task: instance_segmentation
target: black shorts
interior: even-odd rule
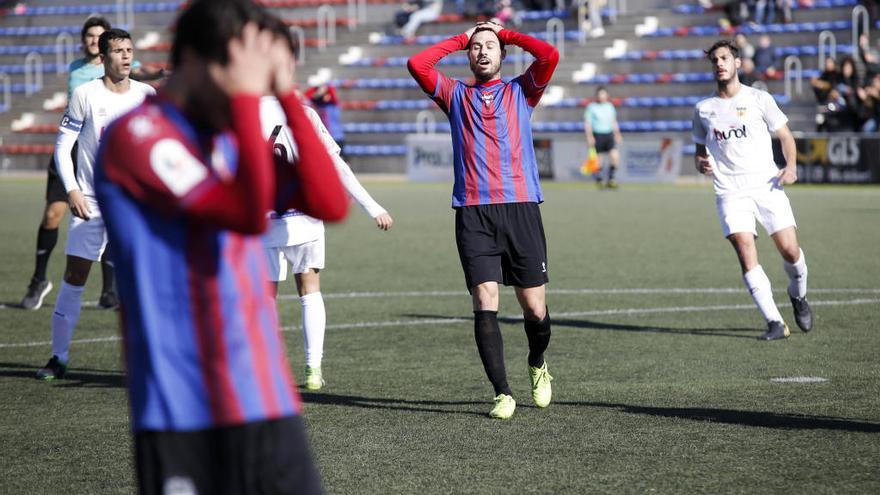
[[[254,422],[239,426],[189,432],[139,432],[135,434],[135,454],[139,493],[146,494],[181,493],[215,494],[322,494],[320,477],[311,456],[303,423],[299,416],[275,420]]]
[[[616,148],[616,145],[613,133],[594,133],[595,146],[597,153],[601,153],[610,151]]]
[[[65,189],[63,182],[58,174],[55,162],[54,154],[53,154],[48,165],[47,176],[46,199],[46,203],[61,202],[68,202],[68,195]],[[71,157],[74,164],[74,173],[76,173],[77,153],[78,144],[75,143],[71,152]]]
[[[546,241],[538,203],[526,202],[460,207],[456,208],[455,225],[457,246],[468,290],[482,283],[492,281],[523,288],[536,287],[548,283]]]

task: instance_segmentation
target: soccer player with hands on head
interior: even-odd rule
[[[741,62],[737,47],[732,41],[720,40],[706,50],[707,59],[711,63],[716,83],[716,90],[713,95],[698,102],[694,108],[692,137],[696,144],[695,165],[700,173],[712,176],[718,212],[724,236],[731,242],[740,263],[744,282],[758,308],[766,320],[768,329],[759,339],[776,341],[791,335],[774,301],[770,281],[759,263],[755,241],[757,235],[756,220],[760,222],[772,239],[783,259],[784,269],[789,278],[788,292],[798,327],[806,333],[813,328],[812,311],[806,298],[808,273],[804,255],[798,242],[795,219],[784,186],[797,181],[796,152],[795,141],[787,125],[788,120],[771,95],[766,92],[741,84],[737,75]],[[771,133],[779,139],[786,164],[779,170],[774,161],[771,138]]]
[[[539,206],[543,199],[532,140],[530,117],[550,80],[559,58],[557,49],[541,40],[510,30],[491,22],[483,22],[460,34],[443,41],[413,56],[408,63],[408,69],[419,85],[447,115],[451,124],[454,158],[454,183],[451,206],[455,209],[455,236],[467,287],[472,295],[475,339],[482,363],[495,392],[494,406],[489,415],[498,419],[511,418],[516,406],[506,375],[502,336],[497,317],[499,306],[499,283],[513,286],[524,316],[524,327],[529,346],[528,367],[533,398],[537,407],[547,407],[551,400],[551,378],[544,357],[550,338],[550,319],[545,300],[545,285],[548,281],[546,244]],[[501,67],[507,43],[520,46],[536,59],[523,74],[509,81],[501,80]],[[459,50],[466,50],[474,82],[470,84],[449,78],[434,68],[444,56]]]
[[[285,24],[248,0],[196,0],[187,6],[177,22],[171,56],[175,70],[161,92],[108,128],[96,172],[96,187],[116,262],[138,484],[140,493],[321,493],[321,482],[309,452],[301,405],[287,359],[268,276],[262,237],[267,225],[267,212],[293,208],[325,221],[340,221],[347,214],[347,200],[332,161],[315,132],[294,89],[292,42]],[[272,93],[280,103],[302,157],[297,166],[274,163],[271,150],[261,132],[260,97]]]

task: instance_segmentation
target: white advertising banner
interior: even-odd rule
[[[621,164],[615,178],[620,182],[641,183],[674,182],[680,173],[683,141],[677,138],[651,137],[636,138],[628,136],[618,147],[621,157]],[[582,166],[587,157],[587,146],[584,138],[572,139],[561,138],[553,140],[553,178],[558,181],[583,181],[592,180],[592,176],[582,171]],[[599,156],[603,167],[607,166],[609,158],[606,153]]]
[[[409,181],[418,182],[450,182],[453,178],[453,152],[451,134],[410,134],[406,136],[405,141],[407,148],[407,177]]]

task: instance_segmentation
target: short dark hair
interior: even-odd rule
[[[87,33],[91,28],[96,26],[101,27],[106,31],[111,29],[111,24],[104,17],[98,16],[92,16],[87,19],[83,25],[81,32],[81,41],[84,40]]]
[[[102,33],[98,41],[99,53],[106,56],[108,54],[110,47],[110,42],[117,40],[124,40],[126,39],[131,40],[131,35],[126,30],[115,28],[111,28]]]
[[[468,40],[467,47],[469,48],[471,44],[471,41],[477,33],[485,31],[489,31],[496,35],[496,38],[498,38],[499,45],[501,50],[505,50],[505,44],[503,40],[501,40],[497,33],[492,29],[488,27],[481,27],[476,29],[472,35],[471,34],[471,39]]]
[[[602,91],[606,91],[607,93],[607,88],[603,85],[601,85],[596,88],[595,93],[597,95]]]
[[[174,66],[179,65],[185,48],[191,50],[200,57],[209,62],[215,62],[225,65],[228,61],[228,43],[232,39],[240,36],[243,28],[248,22],[254,22],[262,29],[276,30],[277,24],[273,17],[263,8],[248,0],[195,0],[185,9],[176,22],[175,36],[171,52],[171,61]]]
[[[711,60],[712,53],[718,49],[724,47],[728,48],[730,52],[734,58],[739,58],[739,49],[733,40],[724,39],[717,41],[710,47],[704,51],[706,58]]]

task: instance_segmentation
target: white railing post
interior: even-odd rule
[[[134,28],[135,22],[134,0],[116,0],[116,25],[120,26],[125,25],[127,30],[130,31]]]
[[[609,19],[612,24],[617,22],[618,15],[626,13],[627,7],[626,0],[608,0],[607,5],[610,11]],[[601,14],[601,10],[599,13]]]
[[[11,84],[11,79],[9,75],[4,73],[0,73],[0,82],[2,82],[3,88],[3,111],[5,112],[10,110],[12,101]]]
[[[431,110],[421,110],[416,117],[416,134],[436,134],[436,118]]]
[[[553,44],[558,50],[560,59],[564,59],[565,37],[565,29],[564,22],[560,19],[555,17],[548,20],[546,24],[546,32],[547,42]]]
[[[25,94],[28,98],[34,93],[43,88],[43,67],[42,58],[40,54],[36,52],[29,52],[24,61],[25,83]]]
[[[870,40],[870,20],[868,11],[864,5],[858,5],[853,8],[851,17],[852,41],[852,45],[854,52],[855,58],[859,59],[861,49],[858,44],[859,32],[859,27],[861,27],[861,34],[867,34]]]
[[[317,23],[318,45],[318,50],[323,52],[329,44],[335,44],[336,36],[335,30],[336,26],[335,10],[329,5],[323,5],[317,9]]]
[[[56,73],[59,77],[66,72],[68,66],[74,59],[74,39],[72,35],[68,33],[62,32],[57,35],[55,44],[56,66]]]
[[[576,18],[579,34],[579,42],[581,45],[585,44],[589,36],[589,31],[587,27],[587,21],[589,12],[588,5],[588,0],[577,0],[577,9]]]
[[[352,31],[356,29],[358,25],[366,22],[366,0],[348,0],[347,5],[348,26],[350,31]]]
[[[305,33],[303,28],[299,26],[290,26],[289,29],[290,33],[296,37],[297,43],[296,64],[299,65],[303,64],[305,60]]]
[[[784,89],[786,97],[791,98],[792,96],[792,80],[795,80],[795,89],[797,96],[803,93],[803,85],[802,76],[803,66],[799,57],[792,55],[785,58],[784,63]]]
[[[824,71],[825,63],[826,58],[830,57],[836,60],[837,55],[836,38],[835,34],[829,30],[824,30],[818,34],[818,68],[820,71]]]

